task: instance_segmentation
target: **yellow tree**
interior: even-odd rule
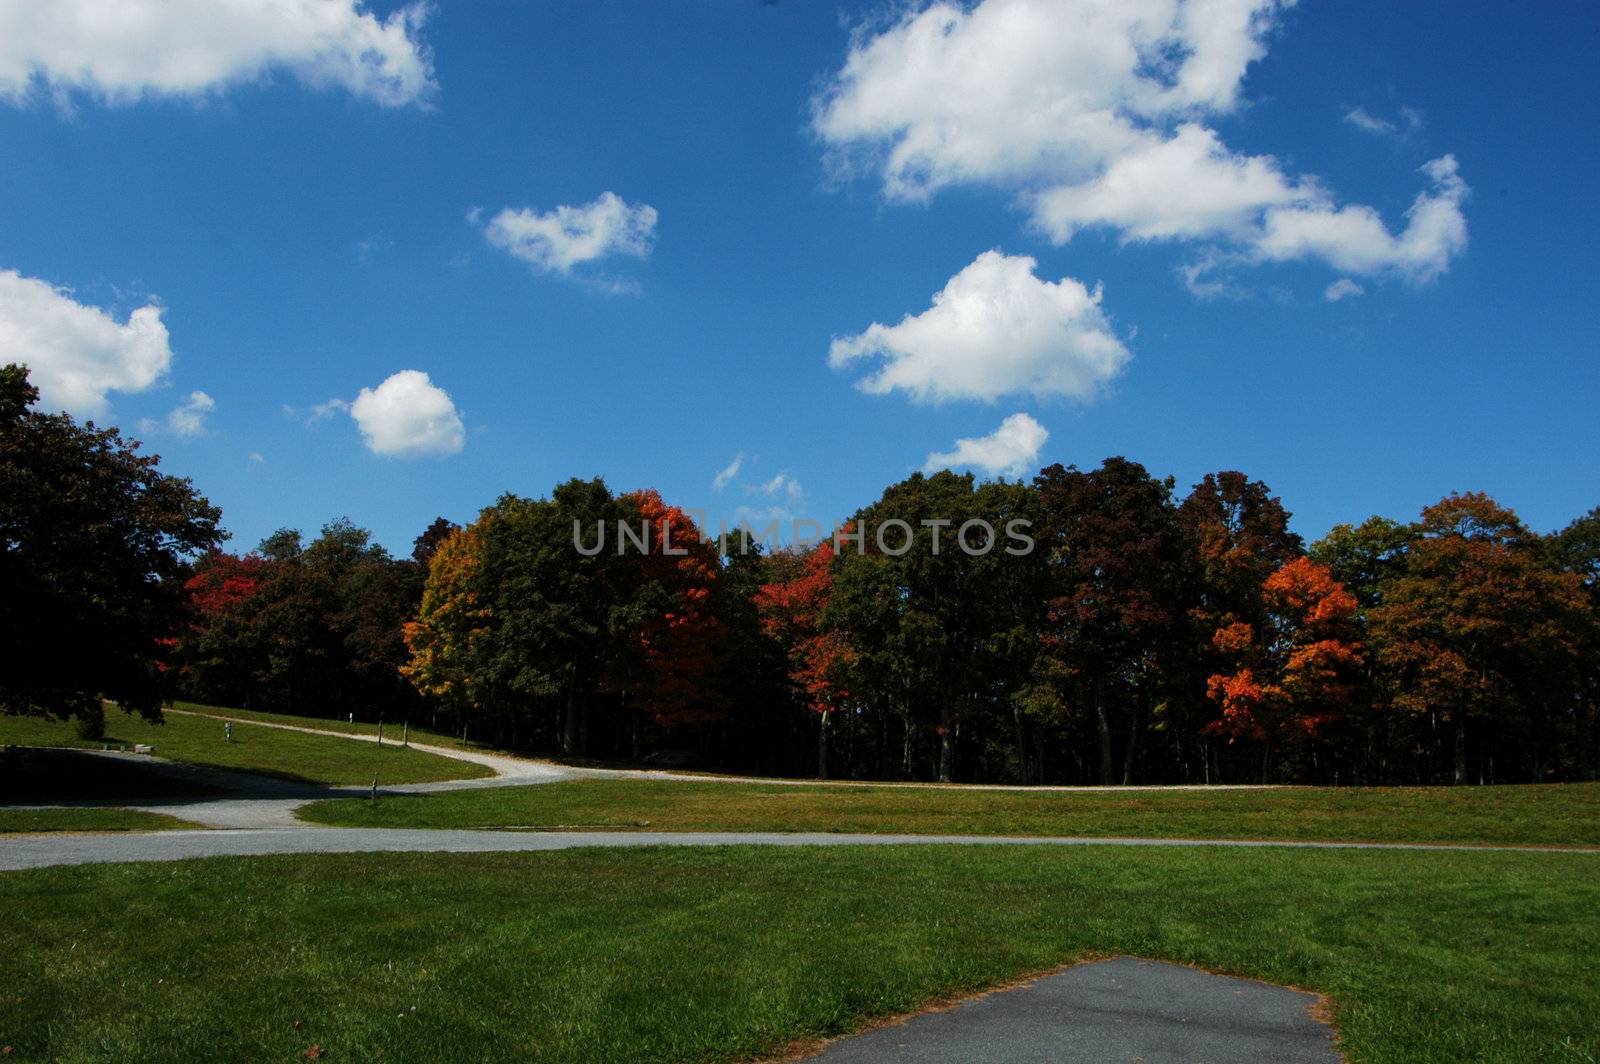
[[[487,515],[474,525],[453,531],[440,543],[432,556],[417,618],[405,626],[404,637],[411,658],[400,670],[419,692],[462,716],[480,707],[475,679],[488,636],[491,613],[477,586],[482,564],[482,541]]]

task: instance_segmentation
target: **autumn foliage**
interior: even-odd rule
[[[1244,621],[1232,620],[1217,629],[1211,640],[1216,653],[1238,664],[1232,673],[1214,673],[1207,681],[1207,694],[1221,709],[1221,717],[1206,727],[1209,732],[1235,740],[1246,736],[1261,741],[1293,742],[1318,738],[1339,722],[1356,698],[1365,652],[1355,637],[1356,599],[1325,567],[1303,556],[1284,564],[1261,584],[1264,622],[1260,629]]]
[[[824,541],[798,558],[798,571],[788,578],[762,585],[756,597],[763,629],[785,648],[789,659],[789,676],[808,710],[824,714],[840,708],[848,694],[844,685],[846,669],[852,657],[845,633],[824,626],[824,618],[831,596],[831,565],[835,554],[831,541]]]
[[[1547,537],[1483,494],[1450,495],[1409,524],[1381,518],[1336,527],[1308,550],[1267,485],[1230,470],[1203,477],[1186,495],[1124,458],[1090,470],[1053,466],[1028,483],[981,483],[960,474],[911,475],[851,517],[839,542],[770,550],[722,543],[653,489],[614,494],[600,479],[563,482],[543,499],[504,495],[464,528],[434,521],[409,559],[390,558],[359,528],[335,521],[311,544],[282,531],[248,554],[205,553],[183,580],[190,625],[170,644],[178,682],[190,697],[367,717],[410,717],[504,746],[596,757],[646,758],[655,750],[707,768],[856,777],[1114,783],[1270,781],[1425,783],[1581,778],[1600,768],[1600,510]],[[1035,551],[972,557],[952,548],[950,520],[1027,521]],[[897,555],[853,533],[893,518],[912,528],[913,550]],[[931,550],[943,519],[944,551]]]
[[[721,570],[719,553],[682,509],[665,503],[655,490],[640,490],[621,497],[637,511],[640,524],[649,530],[649,551],[638,556],[641,615],[632,634],[646,663],[634,692],[635,704],[663,728],[702,724],[721,715],[726,710],[716,682],[722,667],[727,633],[714,608],[714,597]]]

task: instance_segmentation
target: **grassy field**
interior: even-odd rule
[[[324,855],[49,869],[0,875],[6,934],[0,957],[0,1039],[21,1060],[99,1061],[296,1060],[318,1045],[332,1061],[735,1061],[777,1052],[792,1040],[847,1032],[865,1021],[1086,957],[1132,953],[1305,987],[1333,997],[1337,1029],[1353,1062],[1585,1062],[1600,1055],[1600,874],[1591,855],[1551,854],[914,847],[786,850],[728,848],[485,855]]]
[[[1600,846],[1600,784],[1446,788],[1291,788],[1243,791],[1104,791],[978,790],[612,780],[585,780],[539,786],[385,798],[376,803],[338,799],[309,806],[299,815],[323,824],[394,827],[597,828],[647,828],[656,830],[804,831],[1401,841]]]
[[[0,833],[147,831],[183,829],[197,829],[201,826],[171,816],[128,809],[96,808],[22,809],[0,807]]]
[[[113,748],[141,743],[152,745],[155,755],[171,760],[316,783],[350,785],[369,783],[376,776],[382,785],[468,778],[490,775],[488,768],[386,743],[382,746],[249,724],[234,724],[232,743],[224,741],[222,722],[206,718],[172,713],[158,726],[112,708],[107,715],[107,740]],[[104,743],[77,739],[72,723],[0,714],[0,745],[100,748]]]
[[[379,733],[380,724],[360,721],[351,722],[344,718],[317,717],[215,706],[181,701],[172,704],[172,708],[183,712],[239,720],[282,724],[352,735],[375,736]],[[483,750],[488,751],[494,748],[475,742],[463,742],[459,737],[432,731],[414,724],[408,732],[412,741],[454,749]],[[404,731],[403,723],[390,722],[381,726],[386,745],[391,739],[399,743]]]

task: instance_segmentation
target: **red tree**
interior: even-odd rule
[[[721,717],[726,710],[719,683],[727,632],[713,610],[713,591],[721,576],[720,559],[714,542],[708,541],[683,509],[667,504],[654,489],[641,489],[625,496],[648,528],[648,551],[639,557],[640,590],[635,600],[634,633],[645,669],[629,693],[635,706],[663,727],[700,724]]]
[[[790,680],[801,693],[807,707],[821,716],[819,740],[819,776],[827,777],[827,727],[829,715],[841,706],[849,694],[843,685],[843,672],[852,655],[844,633],[823,627],[823,617],[831,596],[831,564],[835,555],[831,541],[824,541],[801,558],[799,572],[787,579],[762,585],[755,598],[764,630],[787,649]]]
[[[220,551],[212,551],[197,561],[194,575],[184,584],[189,599],[202,625],[246,601],[259,591],[268,576],[270,562],[255,553],[239,556]]]

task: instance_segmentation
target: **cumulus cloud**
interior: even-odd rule
[[[1318,258],[1346,272],[1395,275],[1418,282],[1435,275],[1464,247],[1465,220],[1459,210],[1466,191],[1449,156],[1428,165],[1451,170],[1453,184],[1434,176],[1425,226],[1417,227],[1415,207],[1405,232],[1393,235],[1371,207],[1343,204],[1314,177],[1290,175],[1276,157],[1232,152],[1206,122],[1238,110],[1245,73],[1262,56],[1284,0],[985,0],[971,7],[942,2],[909,11],[882,32],[856,35],[843,66],[813,101],[813,128],[843,174],[871,166],[890,200],[924,201],[946,185],[983,184],[1014,191],[1037,229],[1059,244],[1090,228],[1110,229],[1126,241],[1206,241],[1215,243],[1251,262]],[[1278,228],[1329,219],[1315,239],[1287,239]]]
[[[347,409],[361,430],[369,450],[378,455],[409,457],[458,454],[464,448],[465,434],[463,423],[449,394],[432,383],[427,373],[415,370],[403,370],[390,376],[376,388],[364,388]]]
[[[1327,202],[1268,211],[1262,230],[1250,252],[1259,261],[1280,261],[1317,256],[1345,273],[1368,275],[1391,271],[1416,281],[1426,281],[1446,270],[1451,258],[1466,247],[1468,230],[1460,207],[1468,194],[1467,184],[1459,177],[1456,160],[1449,154],[1422,167],[1433,187],[1417,196],[1406,213],[1407,227],[1399,234],[1391,233],[1375,210],[1362,204],[1336,208]]]
[[[77,92],[115,104],[155,97],[198,95],[281,71],[314,88],[338,87],[390,107],[421,102],[435,89],[428,52],[418,36],[428,6],[416,2],[380,19],[359,0],[51,0],[0,0],[0,96],[21,104],[41,91],[59,98]]]
[[[1327,286],[1324,292],[1325,299],[1329,302],[1336,302],[1345,298],[1360,296],[1366,293],[1361,285],[1349,278],[1341,278]]]
[[[1213,131],[1195,124],[1184,124],[1171,139],[1151,137],[1110,163],[1098,176],[1081,184],[1057,186],[1034,197],[1034,220],[1056,243],[1065,243],[1080,229],[1097,226],[1116,229],[1128,240],[1192,239],[1225,236],[1247,243],[1264,207],[1317,202],[1320,197],[1314,185],[1299,186],[1285,177],[1273,158],[1233,155]]]
[[[166,377],[173,357],[161,308],[153,303],[132,311],[124,324],[103,310],[76,302],[68,292],[41,280],[23,277],[16,270],[0,271],[0,354],[7,360],[27,364],[32,382],[41,392],[40,405],[47,409],[64,409],[80,417],[100,417],[109,411],[108,392],[135,393],[150,387]]]
[[[743,465],[744,457],[742,452],[737,454],[730,463],[716,474],[712,482],[712,490],[721,492],[738,474]]]
[[[215,400],[205,392],[197,390],[191,393],[184,402],[172,410],[162,422],[144,418],[139,426],[146,434],[164,430],[174,435],[187,438],[203,435],[206,430],[205,418],[216,408]]]
[[[892,326],[875,322],[859,334],[834,339],[830,348],[829,363],[838,370],[862,361],[877,361],[875,370],[857,384],[872,395],[901,389],[921,403],[973,398],[990,402],[1011,393],[1091,399],[1131,358],[1100,306],[1102,294],[1069,277],[1053,283],[1035,276],[1036,260],[990,250],[955,275],[933,299],[931,307]]]
[[[927,473],[942,469],[978,469],[991,475],[1002,474],[1021,476],[1036,464],[1039,452],[1050,433],[1036,420],[1025,413],[1017,413],[1005,418],[994,432],[986,436],[958,439],[952,451],[928,454],[924,468]]]
[[[656,209],[646,204],[630,205],[609,190],[590,203],[576,207],[562,205],[542,214],[527,208],[502,210],[482,226],[489,243],[545,272],[569,273],[575,266],[612,255],[647,256],[653,244],[658,216]],[[468,220],[477,224],[473,213]]]

